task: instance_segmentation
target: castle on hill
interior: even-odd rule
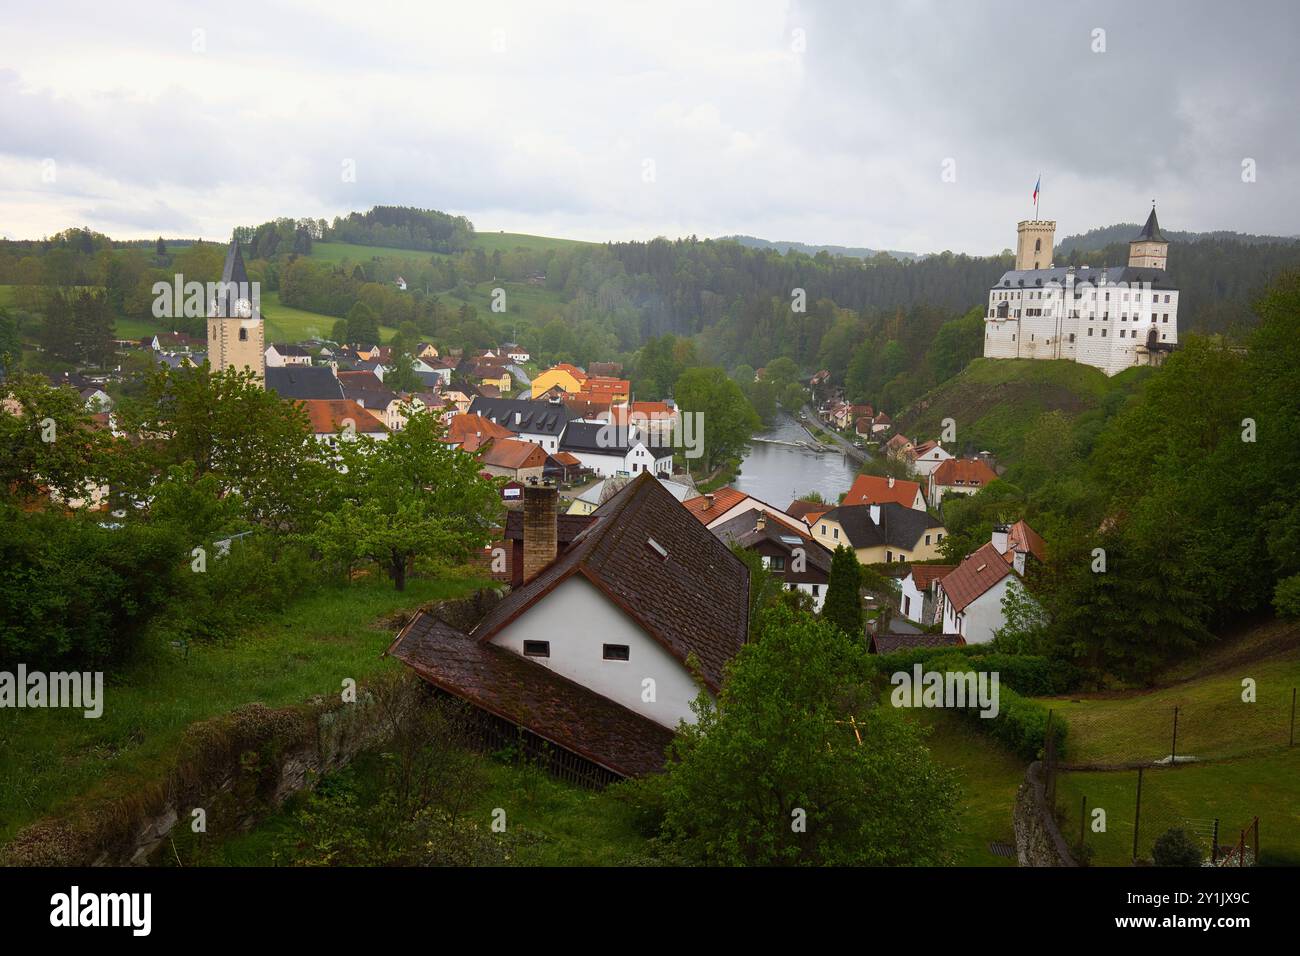
[[[1096,367],[1110,376],[1136,365],[1159,365],[1177,344],[1177,289],[1170,284],[1166,271],[1168,242],[1160,231],[1154,204],[1142,232],[1131,241],[1127,267],[1055,267],[1052,262],[1056,221],[1032,220],[1018,222],[1015,268],[1004,273],[990,290],[985,323],[984,357],[993,358],[1065,359]]]

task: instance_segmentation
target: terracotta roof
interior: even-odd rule
[[[785,513],[799,520],[805,520],[807,515],[811,512],[823,513],[830,508],[828,505],[822,502],[815,502],[796,499],[787,508]]]
[[[298,402],[307,412],[314,433],[318,435],[332,434],[339,430],[345,420],[351,420],[354,424],[355,433],[384,433],[388,430],[381,420],[354,400],[346,399],[309,399]]]
[[[493,440],[481,454],[480,459],[483,464],[502,468],[515,469],[530,467],[538,467],[544,465],[547,455],[539,445],[510,438]]]
[[[957,613],[961,611],[1007,576],[1015,573],[990,541],[968,556],[952,571],[942,579],[942,588]]]
[[[959,634],[912,634],[890,633],[872,636],[869,649],[870,653],[885,654],[900,650],[925,647],[961,646],[966,642]]]
[[[943,579],[958,566],[954,565],[930,565],[916,564],[911,566],[910,571],[914,583],[918,590],[925,591],[934,581]]]
[[[715,693],[720,689],[724,667],[745,642],[748,626],[748,572],[744,564],[700,523],[688,519],[689,513],[656,479],[644,472],[593,512],[591,524],[566,551],[527,584],[513,591],[480,622],[472,636],[485,642],[573,574],[581,574],[638,623],[671,654],[683,663],[692,652],[699,659],[703,680]],[[664,557],[650,545],[651,539],[668,554]]]
[[[1046,562],[1046,541],[1022,519],[1018,521],[1009,529],[1008,540],[1008,550],[1004,556],[1008,561],[1012,560],[1014,550],[1025,552],[1030,554],[1041,562]]]
[[[683,503],[687,510],[702,523],[707,524],[725,513],[749,496],[729,486],[725,486],[710,493],[706,493]]]
[[[933,473],[933,479],[936,485],[949,486],[966,486],[983,487],[997,479],[997,475],[982,460],[954,458],[943,461]]]
[[[460,444],[465,450],[471,452],[476,451],[484,442],[495,439],[512,439],[514,432],[480,415],[458,414],[453,416],[448,427],[447,442]]]
[[[471,638],[426,612],[420,612],[401,632],[387,651],[427,682],[486,711],[521,726],[555,744],[623,776],[637,776],[663,767],[665,750],[674,735],[671,730],[514,652]]]
[[[561,451],[551,456],[559,463],[567,467],[581,466],[581,461],[575,456],[568,452]]]
[[[894,502],[909,508],[913,507],[920,486],[918,482],[872,475],[858,475],[840,505],[858,505]]]

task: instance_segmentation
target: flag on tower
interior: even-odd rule
[[[1041,184],[1041,174],[1040,174],[1034,188],[1032,196],[1033,201],[1037,204],[1038,200],[1039,192]]]

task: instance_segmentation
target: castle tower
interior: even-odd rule
[[[260,384],[265,382],[265,356],[264,325],[260,311],[259,295],[255,294],[244,264],[237,239],[232,239],[224,264],[222,278],[208,318],[208,351],[209,361],[214,371],[222,371],[228,368],[253,369]]]
[[[1028,220],[1017,223],[1017,235],[1016,270],[1044,269],[1050,267],[1053,259],[1055,221],[1039,220]]]
[[[1168,242],[1160,231],[1154,204],[1141,233],[1130,242],[1129,266],[1151,268],[1162,270],[1166,269]]]

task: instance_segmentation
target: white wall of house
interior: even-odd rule
[[[917,588],[913,575],[910,573],[901,581],[900,608],[903,616],[916,623],[924,623],[923,614],[925,599],[925,594]]]
[[[957,633],[963,636],[967,644],[988,643],[995,636],[994,632],[1006,625],[1002,609],[1002,600],[1014,576],[1008,575],[983,594],[967,605],[960,614],[955,614],[951,604],[945,597],[943,611],[943,633]]]
[[[527,658],[669,728],[676,727],[680,719],[695,722],[689,704],[699,693],[687,669],[591,583],[579,575],[572,576],[493,637],[491,642],[523,656],[525,641],[548,641],[551,656]],[[629,649],[628,661],[603,659],[604,644],[626,645]],[[655,702],[643,701],[643,681],[648,678],[654,680]]]
[[[787,584],[787,589],[797,589],[809,595],[813,600],[815,613],[820,613],[825,602],[828,585],[823,584],[799,583],[797,584]]]

